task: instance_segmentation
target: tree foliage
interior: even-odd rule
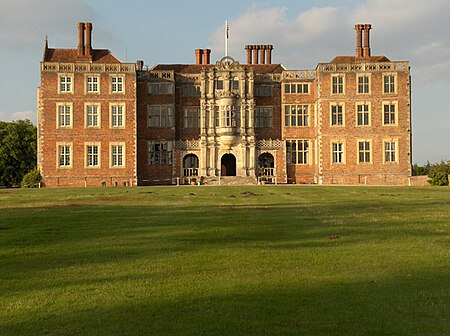
[[[29,120],[19,120],[11,122],[4,122],[0,121],[0,186],[19,186],[25,174],[36,168],[37,129]]]
[[[27,173],[23,178],[21,183],[21,187],[24,188],[35,188],[39,187],[39,183],[41,182],[41,177],[40,173],[37,169],[33,169],[33,170]]]
[[[429,161],[427,161],[427,164],[423,166],[420,166],[416,163],[414,164],[412,168],[413,176],[423,176],[428,175],[428,174],[430,171],[431,165]]]
[[[447,186],[449,183],[448,176],[450,173],[450,161],[445,162],[441,160],[441,163],[436,163],[432,165],[431,164],[430,170],[428,174],[429,179],[430,178],[429,182],[431,185],[442,186]]]

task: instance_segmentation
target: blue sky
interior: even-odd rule
[[[413,162],[423,163],[450,159],[450,105],[445,101],[450,94],[450,4],[449,0],[339,0],[245,1],[241,0],[217,1],[198,0],[194,1],[168,0],[164,1],[82,0],[2,0],[0,4],[0,59],[2,78],[0,82],[0,120],[14,120],[28,118],[36,123],[36,89],[39,85],[39,63],[42,58],[44,39],[47,34],[50,47],[65,48],[77,48],[77,33],[76,22],[93,22],[93,48],[108,48],[123,61],[134,62],[140,58],[150,66],[160,63],[191,63],[195,61],[194,48],[212,48],[212,63],[224,56],[223,29],[224,21],[228,19],[230,27],[229,54],[238,60],[244,61],[244,44],[274,44],[273,61],[291,69],[314,69],[318,63],[329,61],[337,55],[353,55],[355,47],[354,23],[372,23],[371,44],[373,55],[384,55],[393,60],[407,60],[411,62],[412,80],[413,151]]]

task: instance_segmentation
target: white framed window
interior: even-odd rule
[[[110,77],[110,85],[111,93],[123,93],[125,92],[124,81],[124,76],[120,75],[114,75]]]
[[[369,140],[360,140],[357,142],[358,148],[358,163],[371,163],[371,156],[372,158],[371,149],[371,141]]]
[[[357,93],[360,94],[370,94],[370,76],[368,75],[358,75],[357,78]]]
[[[87,75],[86,78],[86,93],[100,93],[100,76],[98,75]]]
[[[148,141],[148,161],[149,165],[163,166],[168,165],[172,165],[173,159],[173,145],[172,141],[160,140],[154,141]]]
[[[333,103],[331,104],[330,105],[330,125],[333,126],[344,126],[345,124],[345,117],[344,104]]]
[[[201,96],[200,85],[184,85],[182,91],[183,89],[183,96],[188,97],[199,97]]]
[[[396,141],[384,141],[384,162],[387,163],[393,163],[398,162],[397,158],[398,156],[397,152],[397,148],[398,146]]]
[[[383,125],[388,126],[390,125],[393,126],[397,125],[398,120],[397,115],[397,102],[383,102],[382,106],[383,110]]]
[[[111,103],[110,106],[110,127],[113,128],[124,128],[125,126],[125,104],[123,103]]]
[[[273,107],[271,106],[256,106],[254,109],[255,114],[254,115],[255,128],[270,128],[272,127],[273,115]]]
[[[101,165],[101,156],[100,158],[101,148],[100,143],[94,142],[90,143],[85,143],[85,167],[90,168],[99,168]]]
[[[59,79],[58,92],[61,93],[73,93],[73,75],[59,75]]]
[[[56,144],[57,148],[57,168],[72,168],[72,143],[61,142],[57,142]]]
[[[198,106],[194,106],[190,107],[185,107],[184,110],[184,128],[199,128],[200,126],[200,107]]]
[[[332,163],[336,164],[337,163],[345,163],[345,147],[343,142],[341,141],[334,141],[331,143],[332,159]]]
[[[284,85],[284,93],[287,94],[308,94],[310,90],[309,89],[309,84],[307,83],[287,83],[285,84]]]
[[[309,164],[309,158],[310,154],[309,149],[310,147],[309,140],[300,140],[286,140],[286,146],[287,164]]]
[[[57,106],[57,128],[72,128],[73,126],[73,104],[71,103],[58,103]]]
[[[229,104],[225,105],[221,105],[219,106],[221,119],[221,127],[240,127],[241,123],[240,106],[232,105],[234,104]]]
[[[100,104],[94,103],[86,103],[85,106],[85,127],[88,128],[99,128],[101,123],[100,120]]]
[[[370,104],[366,103],[357,103],[356,106],[356,125],[359,126],[370,126],[371,122]]]
[[[344,75],[332,75],[331,78],[332,90],[332,94],[344,94],[345,92],[345,79]]]
[[[125,167],[125,143],[117,142],[119,143],[110,143],[110,167],[118,168],[118,167],[122,168]]]
[[[390,74],[383,74],[383,93],[386,94],[393,94],[397,93],[397,76],[398,75],[389,73]]]
[[[305,127],[309,126],[309,105],[284,105],[285,117],[285,127]]]
[[[149,83],[148,86],[148,93],[151,94],[163,95],[166,94],[173,94],[173,83],[169,82],[170,83],[166,82],[161,83],[157,82],[158,83]]]
[[[148,122],[147,126],[153,128],[160,128],[173,127],[174,124],[173,107],[172,105],[148,105],[147,111],[148,113]]]
[[[269,85],[259,84],[254,86],[254,92],[255,96],[273,96],[273,85]]]

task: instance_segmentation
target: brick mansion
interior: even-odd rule
[[[388,185],[406,185],[411,174],[411,84],[409,63],[405,61],[392,61],[385,56],[372,56],[370,43],[371,24],[356,24],[356,52],[350,56],[337,56],[328,63],[319,63],[314,70],[291,70],[272,62],[273,45],[245,45],[246,59],[241,62],[229,56],[211,63],[211,49],[196,49],[190,64],[158,64],[149,69],[142,61],[123,63],[108,50],[92,48],[92,23],[78,23],[78,45],[76,49],[49,48],[46,40],[41,66],[41,78],[38,94],[38,166],[45,186],[126,186],[187,183],[194,178],[203,184],[216,184],[220,183],[255,184],[262,178],[274,183],[286,183]]]

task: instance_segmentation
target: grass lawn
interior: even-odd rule
[[[15,190],[0,190],[0,336],[41,335],[350,335],[450,335],[450,188],[273,186],[259,187],[187,187],[170,187]]]

